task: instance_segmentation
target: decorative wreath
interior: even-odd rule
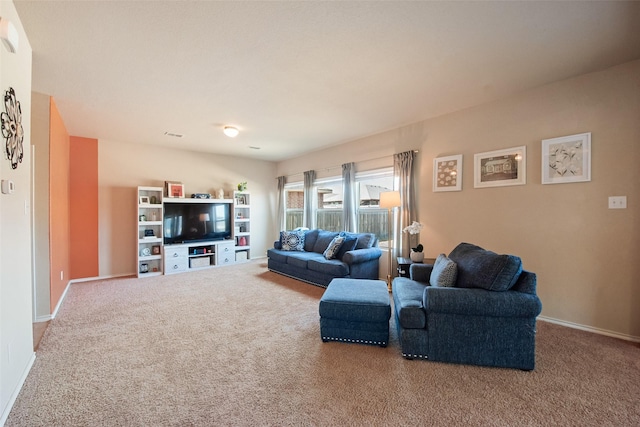
[[[20,102],[16,100],[15,90],[11,87],[5,93],[4,100],[6,112],[2,112],[0,116],[2,128],[2,134],[6,141],[6,157],[11,163],[12,169],[17,169],[18,163],[21,163],[23,158],[23,142],[24,134],[21,122],[22,116]]]

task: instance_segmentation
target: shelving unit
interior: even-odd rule
[[[165,256],[164,260],[165,274],[173,274],[218,266],[233,264],[235,262],[234,255],[234,241],[217,241],[215,242],[197,242],[189,244],[173,245],[168,245],[165,249]]]
[[[137,204],[138,208],[137,229],[137,277],[147,277],[163,274],[163,264],[162,260],[163,246],[162,232],[163,207],[162,201],[163,187],[137,187]]]
[[[235,262],[241,262],[246,261],[250,259],[251,239],[251,194],[247,191],[233,191],[234,207],[234,215],[233,220],[235,244]]]

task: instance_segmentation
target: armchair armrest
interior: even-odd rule
[[[415,263],[410,265],[410,278],[413,280],[424,283],[429,283],[431,273],[433,269],[433,264],[423,264]]]
[[[439,313],[460,314],[472,316],[511,317],[535,317],[540,314],[542,307],[541,303],[537,295],[513,291],[499,292],[473,288],[445,288],[429,286],[425,288],[423,295],[423,305],[427,314],[435,312]]]
[[[357,264],[380,258],[383,252],[377,247],[371,247],[373,248],[357,249],[352,251],[348,251],[343,255],[342,261],[350,265]]]

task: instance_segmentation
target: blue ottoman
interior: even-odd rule
[[[321,338],[323,342],[335,341],[376,345],[386,347],[389,339],[389,321],[391,313],[389,293],[386,282],[379,280],[336,278],[331,281],[321,299],[319,305]]]

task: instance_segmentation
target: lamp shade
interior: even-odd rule
[[[201,213],[199,216],[199,220],[203,222],[209,221],[210,220],[210,216],[209,213]]]
[[[400,207],[401,205],[400,193],[397,191],[392,191],[388,192],[380,192],[380,201],[379,206],[382,208],[387,208],[387,209],[396,207]]]

